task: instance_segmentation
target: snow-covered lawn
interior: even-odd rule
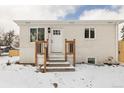
[[[33,67],[29,65],[25,66],[16,64],[12,64],[8,66],[7,67],[6,63],[8,60],[8,59],[12,61],[18,61],[19,58],[17,57],[12,58],[6,57],[0,57],[0,87],[38,87],[38,88],[49,87],[53,88],[55,86],[52,84],[57,83],[58,87],[68,88],[77,87],[75,88],[88,87],[124,87],[124,67],[122,66],[114,66],[116,65],[110,66],[106,66],[108,65],[103,66],[99,66],[83,64],[77,64],[76,67],[76,71],[74,72],[51,72],[43,73],[37,72],[37,67]]]

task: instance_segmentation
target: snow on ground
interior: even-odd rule
[[[19,57],[18,56],[14,57],[4,56],[0,56],[0,62],[1,64],[6,63],[9,61],[9,62],[13,62],[14,63],[19,61]]]
[[[74,72],[49,72],[45,73],[37,72],[37,67],[35,67],[28,65],[24,66],[22,65],[14,64],[14,63],[8,66],[6,65],[6,61],[7,63],[9,59],[12,63],[13,60],[14,62],[19,60],[19,57],[14,57],[10,58],[6,56],[4,57],[0,57],[0,87],[20,87],[24,88],[26,87],[31,88],[29,87],[35,88],[33,87],[42,88],[54,88],[53,83],[57,83],[59,88],[76,88],[74,87],[78,88],[85,87],[89,88],[96,87],[102,87],[106,88],[111,87],[115,87],[117,88],[124,87],[124,67],[122,66],[114,66],[116,65],[110,66],[106,66],[108,65],[103,66],[99,66],[83,64],[77,64],[76,67],[76,71]]]

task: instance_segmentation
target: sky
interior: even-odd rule
[[[1,32],[4,31],[6,32],[14,29],[17,34],[19,34],[19,27],[12,21],[15,20],[119,20],[124,19],[124,6],[118,5],[84,5],[46,5],[27,5],[23,6],[19,5],[19,6],[6,5],[1,5],[0,8],[0,30]]]

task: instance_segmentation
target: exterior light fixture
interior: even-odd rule
[[[50,33],[50,29],[51,30],[49,26],[48,28],[48,33]]]

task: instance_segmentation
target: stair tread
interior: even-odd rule
[[[64,58],[62,59],[56,59],[58,58],[55,59],[49,58],[49,60],[56,60],[54,61],[59,60],[66,60]]]
[[[68,62],[47,62],[47,64],[71,64]]]
[[[61,60],[62,58],[62,60],[66,58],[59,57],[61,58],[55,57],[53,58],[49,57],[49,59],[57,60],[56,59],[58,60],[59,58]]]
[[[46,67],[46,69],[74,69],[74,67],[73,66],[70,66],[66,67]],[[44,66],[42,66],[41,69],[44,69]]]
[[[53,62],[54,62],[58,63],[63,62],[64,64],[65,60],[47,60],[52,63]]]
[[[57,61],[57,60],[61,61],[65,61],[65,58],[48,58],[48,60],[50,60]],[[43,57],[39,57],[37,58],[42,58],[43,60]]]

